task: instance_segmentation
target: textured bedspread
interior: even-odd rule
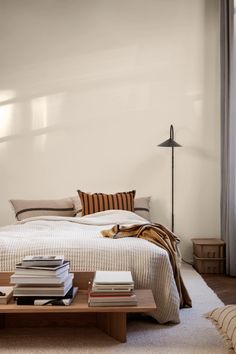
[[[150,314],[161,323],[170,322],[179,323],[179,306],[180,300],[175,283],[171,266],[167,252],[161,248],[143,239],[135,238],[108,239],[101,236],[100,232],[104,227],[109,228],[115,224],[123,225],[140,224],[146,223],[146,220],[133,213],[125,211],[106,211],[79,218],[51,217],[35,218],[31,218],[19,223],[5,227],[0,228],[0,271],[14,271],[16,263],[20,261],[24,255],[43,254],[64,254],[66,259],[70,260],[72,271],[117,270],[131,270],[135,283],[136,288],[151,288],[157,305],[157,310]]]

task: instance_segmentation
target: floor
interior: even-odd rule
[[[231,304],[236,304],[236,277],[230,277],[225,275],[207,274],[202,274],[202,276],[205,281],[208,285],[218,296],[226,305]]]

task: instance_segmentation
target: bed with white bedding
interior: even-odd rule
[[[131,270],[137,288],[151,288],[157,305],[157,310],[150,314],[160,323],[172,322],[179,323],[179,307],[180,301],[168,255],[165,250],[145,240],[133,237],[129,238],[113,239],[105,238],[100,234],[101,230],[109,228],[116,224],[123,225],[142,224],[148,221],[131,212],[119,210],[111,210],[80,217],[41,217],[29,218],[16,224],[0,228],[0,272],[7,271],[14,271],[16,262],[20,262],[24,255],[49,254],[63,254],[70,262],[72,271],[118,270]]]

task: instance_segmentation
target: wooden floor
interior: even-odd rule
[[[218,296],[226,305],[231,304],[236,304],[236,277],[231,277],[224,275],[206,274],[202,274],[203,279],[205,280],[208,285]]]

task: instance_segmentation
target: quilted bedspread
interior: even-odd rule
[[[71,271],[119,270],[131,270],[136,288],[151,288],[157,305],[157,310],[150,314],[160,323],[172,322],[179,323],[179,307],[180,301],[168,255],[166,251],[148,241],[134,237],[117,239],[104,238],[99,232],[105,228],[109,228],[116,224],[123,225],[144,224],[148,221],[131,212],[118,210],[111,210],[81,217],[38,217],[26,219],[16,224],[0,228],[0,271],[14,271],[16,262],[20,262],[25,255],[35,255],[62,254],[70,261]]]

